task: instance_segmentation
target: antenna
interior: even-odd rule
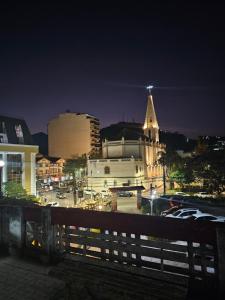
[[[147,91],[148,89],[150,96],[151,94],[151,90],[155,87],[152,85],[148,85],[150,86],[146,86]]]

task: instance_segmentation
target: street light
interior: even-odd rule
[[[167,194],[166,193],[166,166],[165,157],[165,153],[164,151],[160,151],[156,154],[161,158],[158,158],[162,161],[160,162],[163,168],[163,195]]]
[[[1,199],[3,195],[2,190],[2,170],[5,164],[6,163],[2,160],[0,160],[0,197]]]
[[[151,192],[149,202],[150,200],[150,214],[153,215],[153,200],[156,199],[156,193],[157,195],[156,190],[153,190],[152,188]]]

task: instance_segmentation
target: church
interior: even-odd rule
[[[123,136],[117,140],[112,140],[109,138],[102,141],[102,159],[88,159],[88,187],[99,192],[104,189],[115,187],[134,186],[144,186],[147,191],[150,187],[161,188],[163,183],[163,168],[158,162],[160,157],[165,150],[165,145],[159,143],[159,128],[154,106],[153,99],[150,91],[147,100],[147,106],[145,120],[142,129],[143,134],[131,139],[128,139]]]

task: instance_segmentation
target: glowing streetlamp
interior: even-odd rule
[[[2,160],[0,160],[0,197],[1,199],[3,194],[2,193],[2,170],[5,164],[6,163]]]

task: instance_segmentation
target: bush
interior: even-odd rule
[[[16,205],[34,203],[38,204],[40,201],[41,200],[33,195],[28,195],[26,191],[23,187],[21,183],[11,182],[7,182],[3,184],[3,190],[4,196],[0,203],[2,204],[6,204],[6,202],[9,204],[16,204]]]

